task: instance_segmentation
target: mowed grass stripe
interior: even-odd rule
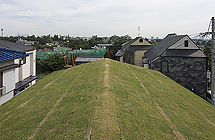
[[[35,94],[29,94],[25,95],[25,98],[23,98],[23,97],[19,99],[21,101],[19,102],[11,102],[13,103],[9,105],[6,103],[3,105],[8,107],[6,107],[8,111],[9,110],[14,111],[14,109],[16,110],[25,105],[36,96],[40,93],[41,88],[43,89],[46,89],[44,88],[48,85],[43,86],[44,82],[43,85],[42,83],[40,88],[40,86],[35,88],[34,87],[36,86],[32,86],[29,90],[28,88],[29,92],[33,93],[37,93]],[[2,117],[1,119],[1,116],[3,116],[7,117],[6,121],[8,118],[8,117],[3,114],[0,115],[0,119],[1,120],[3,121],[1,122],[2,124],[5,120],[4,121]],[[65,70],[62,74],[61,76],[64,76],[62,75],[68,70]],[[51,76],[51,77],[55,78],[56,81],[56,77],[55,76]],[[11,112],[6,112],[6,114],[8,114]],[[16,97],[20,96],[21,95],[17,95]],[[58,79],[60,76],[60,75],[57,77]],[[21,103],[20,105],[16,103]],[[3,108],[0,108],[0,112],[1,110]],[[45,81],[47,80],[42,80]],[[9,115],[12,116],[14,115]],[[13,100],[12,98],[11,100]],[[53,84],[53,81],[52,82]],[[14,103],[16,104],[13,104]]]
[[[135,68],[131,66],[130,68],[133,69],[138,77],[144,85],[147,85],[152,97],[156,100],[160,107],[162,107],[164,111],[168,116],[177,128],[185,137],[185,138],[189,138],[191,137],[195,139],[204,138],[202,139],[206,139],[211,136],[210,135],[210,130],[213,129],[211,124],[210,123],[206,125],[205,125],[207,121],[200,115],[204,112],[207,114],[209,114],[204,111],[210,109],[212,109],[214,113],[214,109],[210,108],[213,107],[208,103],[193,93],[189,92],[188,90],[183,87],[179,88],[180,86],[175,82],[163,75],[156,71],[149,71],[151,72],[153,76],[152,80],[158,80],[163,82],[157,82],[157,84],[152,87],[149,85],[148,81],[145,80],[147,76],[142,73]],[[204,108],[203,108],[199,106],[204,106],[206,105],[208,107]],[[159,79],[155,77],[159,77],[161,79]],[[195,102],[197,104],[192,104]],[[201,110],[200,112],[197,110]]]
[[[32,134],[28,139],[33,139],[36,135],[40,129],[44,124],[47,120],[48,118],[49,117],[53,114],[56,107],[57,106],[59,105],[62,100],[62,99],[67,93],[69,89],[69,88],[68,86],[68,90],[65,91],[62,95],[61,97],[60,95],[60,97],[51,109],[40,123],[33,133]],[[43,89],[45,89],[53,83],[55,82],[55,80],[51,82],[43,87]],[[78,76],[72,81],[71,85],[75,82]],[[86,68],[84,67],[80,73],[84,71],[83,70]],[[69,70],[66,70],[63,74],[67,71]]]
[[[141,86],[146,92],[149,97],[153,103],[155,107],[160,114],[169,126],[177,138],[181,140],[185,139],[185,138],[180,132],[174,124],[167,115],[168,114],[165,114],[164,110],[160,107],[158,103],[152,98],[151,99],[151,95],[150,93],[147,89],[141,82],[136,75],[130,68],[128,65],[128,64],[126,65],[127,67],[134,76],[137,81],[138,81]]]
[[[56,101],[56,100],[59,96],[60,98],[61,92],[62,94],[65,88],[66,87],[60,86],[56,89],[56,85],[53,86],[55,87],[51,86],[47,87],[46,89],[42,89],[41,92],[40,96],[35,96],[37,97],[28,104],[32,104],[33,105],[26,106],[18,110],[13,111],[14,115],[12,113],[12,115],[14,119],[19,118],[20,115],[24,117],[22,119],[23,121],[16,122],[17,126],[15,125],[11,130],[13,131],[9,131],[11,138],[14,134],[17,137],[22,137],[23,134],[19,133],[19,134],[14,133],[16,134],[10,133],[17,129],[23,130],[22,129],[26,130],[26,133],[33,132],[33,128],[39,124],[39,120],[43,121],[42,120],[43,116],[48,113]],[[61,80],[60,79],[61,83],[57,83],[60,85],[63,84],[64,86],[64,81],[66,80]],[[32,123],[28,124],[28,121],[33,120],[32,119],[37,121]],[[23,94],[23,93],[18,96],[14,97],[15,98],[20,98]],[[23,125],[23,123],[25,127],[19,128],[20,125]],[[7,131],[7,129],[3,129],[5,130],[6,133]],[[2,128],[5,125],[1,125]],[[26,115],[23,116],[24,113]],[[56,72],[57,74],[58,74],[58,72]],[[27,94],[31,94],[31,92],[30,93]],[[34,93],[32,94],[33,96],[34,94]],[[8,124],[7,121],[6,124]],[[24,135],[26,135],[25,132]],[[56,76],[57,77],[58,75],[56,75]],[[72,83],[71,79],[70,80]],[[75,74],[74,75],[75,77]],[[51,91],[53,92],[50,92]],[[26,111],[23,111],[24,110]]]
[[[36,139],[64,139],[80,137],[84,137],[85,134],[87,129],[85,124],[87,124],[86,121],[85,117],[88,116],[89,113],[86,107],[84,107],[82,102],[86,100],[88,91],[84,89],[90,87],[86,86],[83,85],[87,85],[88,80],[91,80],[85,72],[86,71],[90,72],[91,71],[96,70],[94,69],[89,69],[89,67],[82,72],[78,72],[82,75],[77,76],[79,80],[77,80],[72,84],[70,85],[73,87],[68,87],[69,90],[62,100],[62,101],[57,107],[53,116],[48,119],[41,130],[36,137]],[[64,115],[63,120],[59,119],[58,120],[58,115],[63,117]],[[56,133],[62,133],[62,135],[52,135]],[[80,123],[77,127],[78,122],[85,125],[80,125]],[[47,125],[50,126],[54,126],[52,127],[46,127]],[[69,94],[74,91],[74,94]],[[69,77],[73,77],[72,75]],[[86,104],[86,102],[83,103]]]
[[[119,108],[117,104],[117,103],[116,99],[117,101],[116,97],[117,98],[116,94],[114,90],[115,87],[114,82],[115,76],[114,78],[114,73],[111,67],[111,72],[112,86],[111,84],[112,88],[110,89],[113,89],[109,91],[114,93],[114,97],[116,109],[116,114],[117,118],[118,126],[120,137],[121,140],[123,140],[122,132],[120,124],[119,113]]]
[[[96,73],[100,71],[98,70],[97,70],[97,66],[94,68],[86,68],[84,72],[83,71],[79,77],[79,80],[76,80],[73,85],[68,92],[64,97],[60,103],[55,109],[55,111],[52,116],[47,119],[42,128],[38,133],[35,138],[38,139],[84,139],[88,134],[88,130],[91,126],[91,122],[93,111],[94,113],[94,108],[92,107],[94,103],[93,98],[95,89],[96,89],[97,83],[99,79],[99,74]],[[74,94],[69,94],[74,91]],[[95,63],[90,64],[94,66]],[[93,74],[89,75],[88,72]]]
[[[117,119],[116,106],[115,107],[114,95],[110,90],[111,86],[111,82],[110,77],[111,79],[110,70],[110,61],[109,59],[105,59],[105,64],[104,62],[103,66],[105,69],[102,74],[101,79],[103,79],[104,80],[103,85],[103,89],[101,94],[99,95],[98,100],[102,101],[101,102],[101,106],[97,108],[93,123],[93,130],[90,138],[93,139],[119,139],[120,137],[120,132]]]
[[[133,117],[134,121],[138,131],[134,133],[138,133],[137,132],[139,133],[137,134],[140,139],[144,139],[144,137],[141,132],[142,132],[141,127],[139,127],[139,124],[137,120],[138,115],[137,117],[136,113],[133,112],[135,112],[133,108],[130,108],[130,112]],[[130,98],[134,98],[132,96],[128,96],[128,94],[125,94],[126,98],[128,101],[128,106],[131,107],[133,103],[131,101],[132,99]],[[122,81],[122,85],[125,89],[126,88],[123,84],[123,83]],[[134,94],[136,93],[131,93]]]
[[[133,77],[134,77],[132,73],[127,73],[127,67],[122,63],[113,63],[112,66],[114,66],[113,70],[115,79],[114,88],[115,92],[118,97],[116,101],[119,105],[119,118],[122,129],[122,137],[125,137],[130,139],[134,138],[138,139],[142,139],[142,135],[143,135],[145,139],[174,139],[174,135],[171,131],[170,128],[169,130],[165,130],[166,129],[168,129],[168,125],[167,127],[164,122],[163,124],[162,118],[159,118],[159,114],[154,107],[153,104],[148,97],[143,89]],[[136,88],[132,88],[133,84],[138,85]],[[160,126],[158,129],[157,125],[161,125],[163,130],[161,131]],[[136,117],[136,119],[134,119],[133,114],[134,112]],[[129,101],[130,103],[131,104],[127,105]],[[125,80],[129,78],[129,81]],[[122,97],[127,97],[127,99],[126,99]],[[127,107],[128,105],[128,109],[126,109]],[[131,118],[127,117],[131,116]],[[127,127],[130,126],[130,128]],[[133,79],[132,81],[130,80]],[[120,106],[123,105],[125,106]],[[127,128],[129,129],[124,129]]]

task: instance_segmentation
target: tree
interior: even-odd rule
[[[63,69],[64,67],[64,62],[63,55],[60,53],[57,53],[49,55],[46,59],[43,60],[37,59],[37,69],[38,73],[51,72]]]
[[[48,38],[46,42],[47,43],[52,43],[53,41],[53,39],[49,38]]]
[[[211,70],[211,48],[210,50],[211,46],[212,45],[208,46],[205,46],[204,51],[203,49],[204,53],[208,56],[207,66],[208,64],[208,69]]]
[[[109,47],[108,46],[109,54],[111,59],[116,59],[115,55],[118,50],[122,47],[122,44],[132,39],[131,38],[129,35],[122,36],[120,37],[115,35],[110,38],[110,42],[108,42],[113,44],[113,46]]]

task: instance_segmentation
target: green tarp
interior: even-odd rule
[[[106,50],[102,48],[97,50],[79,50],[69,51],[65,49],[62,46],[62,49],[57,49],[61,51],[37,51],[36,54],[36,58],[42,59],[42,60],[47,58],[48,56],[48,55],[52,54],[59,53],[63,54],[64,56],[67,55],[70,62],[71,60],[71,54],[69,53],[74,52],[76,58],[76,56],[101,56],[103,57],[105,54],[105,52]]]

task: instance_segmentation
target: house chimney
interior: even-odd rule
[[[172,33],[168,34],[165,38],[169,37],[170,36],[174,36],[178,34],[175,33]]]

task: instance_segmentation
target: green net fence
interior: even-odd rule
[[[75,58],[78,56],[102,56],[102,58],[105,54],[105,52],[106,50],[102,48],[97,50],[79,50],[69,51],[62,47],[63,48],[59,48],[58,51],[37,51],[36,54],[36,58],[38,58],[42,60],[47,58],[48,56],[48,55],[52,54],[59,53],[63,54],[64,57],[66,54],[68,58],[70,62],[71,60],[71,52],[74,52]]]

